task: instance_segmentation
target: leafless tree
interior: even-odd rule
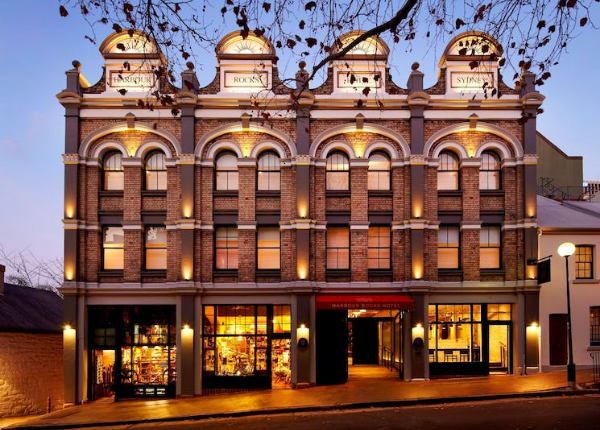
[[[58,0],[60,14],[66,17],[71,13],[80,14],[88,22],[91,34],[84,36],[95,43],[99,26],[107,26],[116,31],[134,28],[146,32],[157,43],[169,64],[168,76],[176,82],[174,69],[192,58],[200,68],[203,62],[201,52],[211,52],[218,41],[229,31],[240,29],[243,35],[252,31],[271,40],[282,57],[308,61],[309,83],[330,61],[342,59],[348,51],[369,37],[380,36],[391,44],[406,44],[407,48],[416,40],[426,39],[429,47],[441,43],[445,44],[456,34],[468,31],[481,31],[490,35],[504,47],[504,54],[497,59],[507,77],[506,69],[514,72],[513,79],[517,77],[523,67],[537,74],[537,86],[552,76],[550,71],[559,61],[562,54],[585,26],[597,28],[593,20],[600,0],[466,0],[462,2],[450,0],[405,0],[401,2],[385,0],[224,0],[217,6],[207,0]],[[366,31],[346,46],[335,46],[342,34],[358,29]],[[479,55],[474,49],[465,48],[465,54]],[[479,64],[474,59],[473,69]]]
[[[35,256],[30,250],[8,251],[0,244],[0,262],[7,267],[6,282],[22,286],[44,290],[48,290],[60,295],[58,288],[62,283],[63,279],[63,263],[61,259],[57,258],[50,260],[42,260]]]

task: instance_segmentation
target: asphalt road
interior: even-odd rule
[[[198,421],[184,421],[129,425],[110,427],[97,427],[104,429],[131,429],[192,430],[196,429],[209,430],[238,429],[242,430],[283,429],[356,430],[360,429],[377,430],[464,430],[468,429],[497,430],[600,430],[600,395],[577,396],[506,400],[471,403],[457,403],[429,406],[423,406],[335,411],[323,413],[299,413],[257,416],[231,419],[213,419]]]

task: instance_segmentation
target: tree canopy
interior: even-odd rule
[[[409,48],[415,40],[426,39],[429,46],[445,43],[457,34],[467,31],[479,31],[489,34],[504,48],[504,54],[498,58],[500,66],[510,69],[516,79],[520,68],[529,69],[537,75],[536,85],[540,85],[551,76],[550,71],[585,25],[597,28],[593,20],[600,0],[496,0],[490,1],[468,0],[461,2],[441,0],[406,0],[399,2],[384,0],[223,0],[220,6],[206,0],[58,0],[60,15],[80,14],[89,23],[90,33],[84,36],[95,44],[99,27],[108,27],[117,32],[134,28],[146,32],[157,43],[171,68],[178,67],[184,62],[193,60],[197,65],[203,65],[203,52],[212,52],[215,46],[224,35],[238,28],[245,36],[251,31],[272,41],[280,56],[284,55],[308,63],[307,69],[311,79],[331,61],[341,59],[358,44],[370,37],[381,36],[390,44],[404,44]],[[335,47],[340,36],[352,30],[365,30],[353,42],[342,47]],[[465,46],[465,54],[477,53]]]

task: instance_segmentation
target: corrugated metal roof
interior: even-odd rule
[[[575,202],[563,202],[557,201],[537,195],[538,213],[538,227],[574,229],[600,229],[600,205],[595,203]],[[593,206],[587,206],[588,204]]]
[[[62,328],[63,310],[63,298],[52,292],[26,287],[19,286],[6,283],[4,290],[4,294],[0,296],[0,331],[23,332],[38,332],[42,333],[55,332],[60,332]]]

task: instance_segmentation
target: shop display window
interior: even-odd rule
[[[482,329],[481,316],[481,305],[475,304],[441,304],[437,305],[429,305],[429,362],[481,362]]]
[[[291,329],[289,305],[231,305],[229,306],[203,306],[203,372],[204,376],[237,377],[268,376],[271,371],[273,385],[284,386],[290,382],[290,337]]]

